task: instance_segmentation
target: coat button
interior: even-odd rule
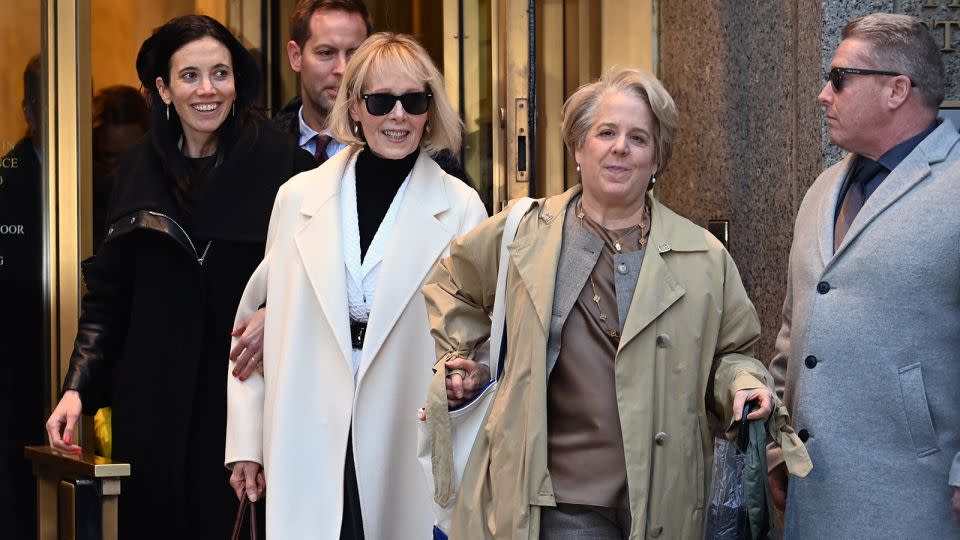
[[[668,435],[664,432],[658,432],[655,436],[655,443],[658,445],[663,446],[666,442],[668,438]]]
[[[621,263],[617,266],[617,270],[620,274],[624,274],[624,275],[628,273],[628,269],[626,264],[622,263]]]
[[[822,281],[817,284],[817,292],[821,294],[825,294],[829,292],[831,288],[830,284],[826,281]]]
[[[663,527],[661,526],[657,526],[652,528],[650,532],[650,536],[653,538],[659,538],[663,531]]]
[[[671,337],[667,334],[659,334],[656,339],[656,343],[657,347],[662,348],[666,348],[670,347],[671,343]]]
[[[135,223],[136,219],[136,217],[131,217],[130,220],[130,224],[131,224]]]
[[[810,355],[805,358],[805,364],[807,368],[812,369],[817,366],[818,360],[815,356],[811,355]]]
[[[797,434],[800,440],[805,443],[809,439],[810,435],[808,430],[806,429],[800,429]]]

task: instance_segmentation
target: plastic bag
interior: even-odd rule
[[[743,493],[743,472],[745,455],[737,450],[737,444],[718,436],[715,440],[712,479],[705,538],[711,540],[738,540],[749,538],[749,532]]]

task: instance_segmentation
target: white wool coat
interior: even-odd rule
[[[264,336],[264,373],[241,382],[228,374],[227,464],[245,459],[263,464],[267,483],[266,524],[268,538],[285,539],[303,538],[336,540],[339,536],[343,502],[343,473],[348,434],[352,424],[353,449],[366,538],[428,538],[432,527],[431,496],[417,461],[417,409],[422,406],[436,357],[424,303],[419,292],[436,261],[447,254],[450,242],[487,217],[476,191],[446,173],[423,152],[412,169],[383,259],[356,380],[352,367],[341,208],[341,181],[355,151],[341,152],[317,168],[292,178],[278,193],[271,218],[265,257],[247,286],[236,317],[239,322],[267,302]]]

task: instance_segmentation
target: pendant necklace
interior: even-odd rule
[[[616,328],[611,328],[607,325],[608,315],[604,313],[601,304],[601,299],[594,281],[592,271],[589,276],[589,282],[593,293],[592,300],[597,305],[598,318],[601,322],[604,333],[617,342],[619,341],[620,335]],[[613,246],[617,253],[622,253],[622,247],[620,241],[638,227],[640,230],[640,236],[638,240],[638,244],[642,249],[647,241],[647,231],[649,224],[646,219],[650,214],[645,205],[641,222],[622,234],[614,241]],[[576,215],[582,228],[585,215],[582,206],[582,200],[578,200],[576,210]]]

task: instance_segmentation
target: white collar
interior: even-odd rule
[[[341,212],[344,243],[344,259],[348,272],[358,285],[362,283],[368,274],[382,261],[407,187],[413,170],[409,173],[395,195],[361,263],[359,240],[359,223],[357,205],[356,178],[356,161],[360,152],[354,152],[343,174],[341,188]]]
[[[325,130],[322,132],[318,132],[308,125],[305,121],[303,115],[303,106],[302,104],[298,112],[299,130],[300,136],[298,144],[301,148],[308,142],[321,133],[329,136],[331,135],[329,130]]]

